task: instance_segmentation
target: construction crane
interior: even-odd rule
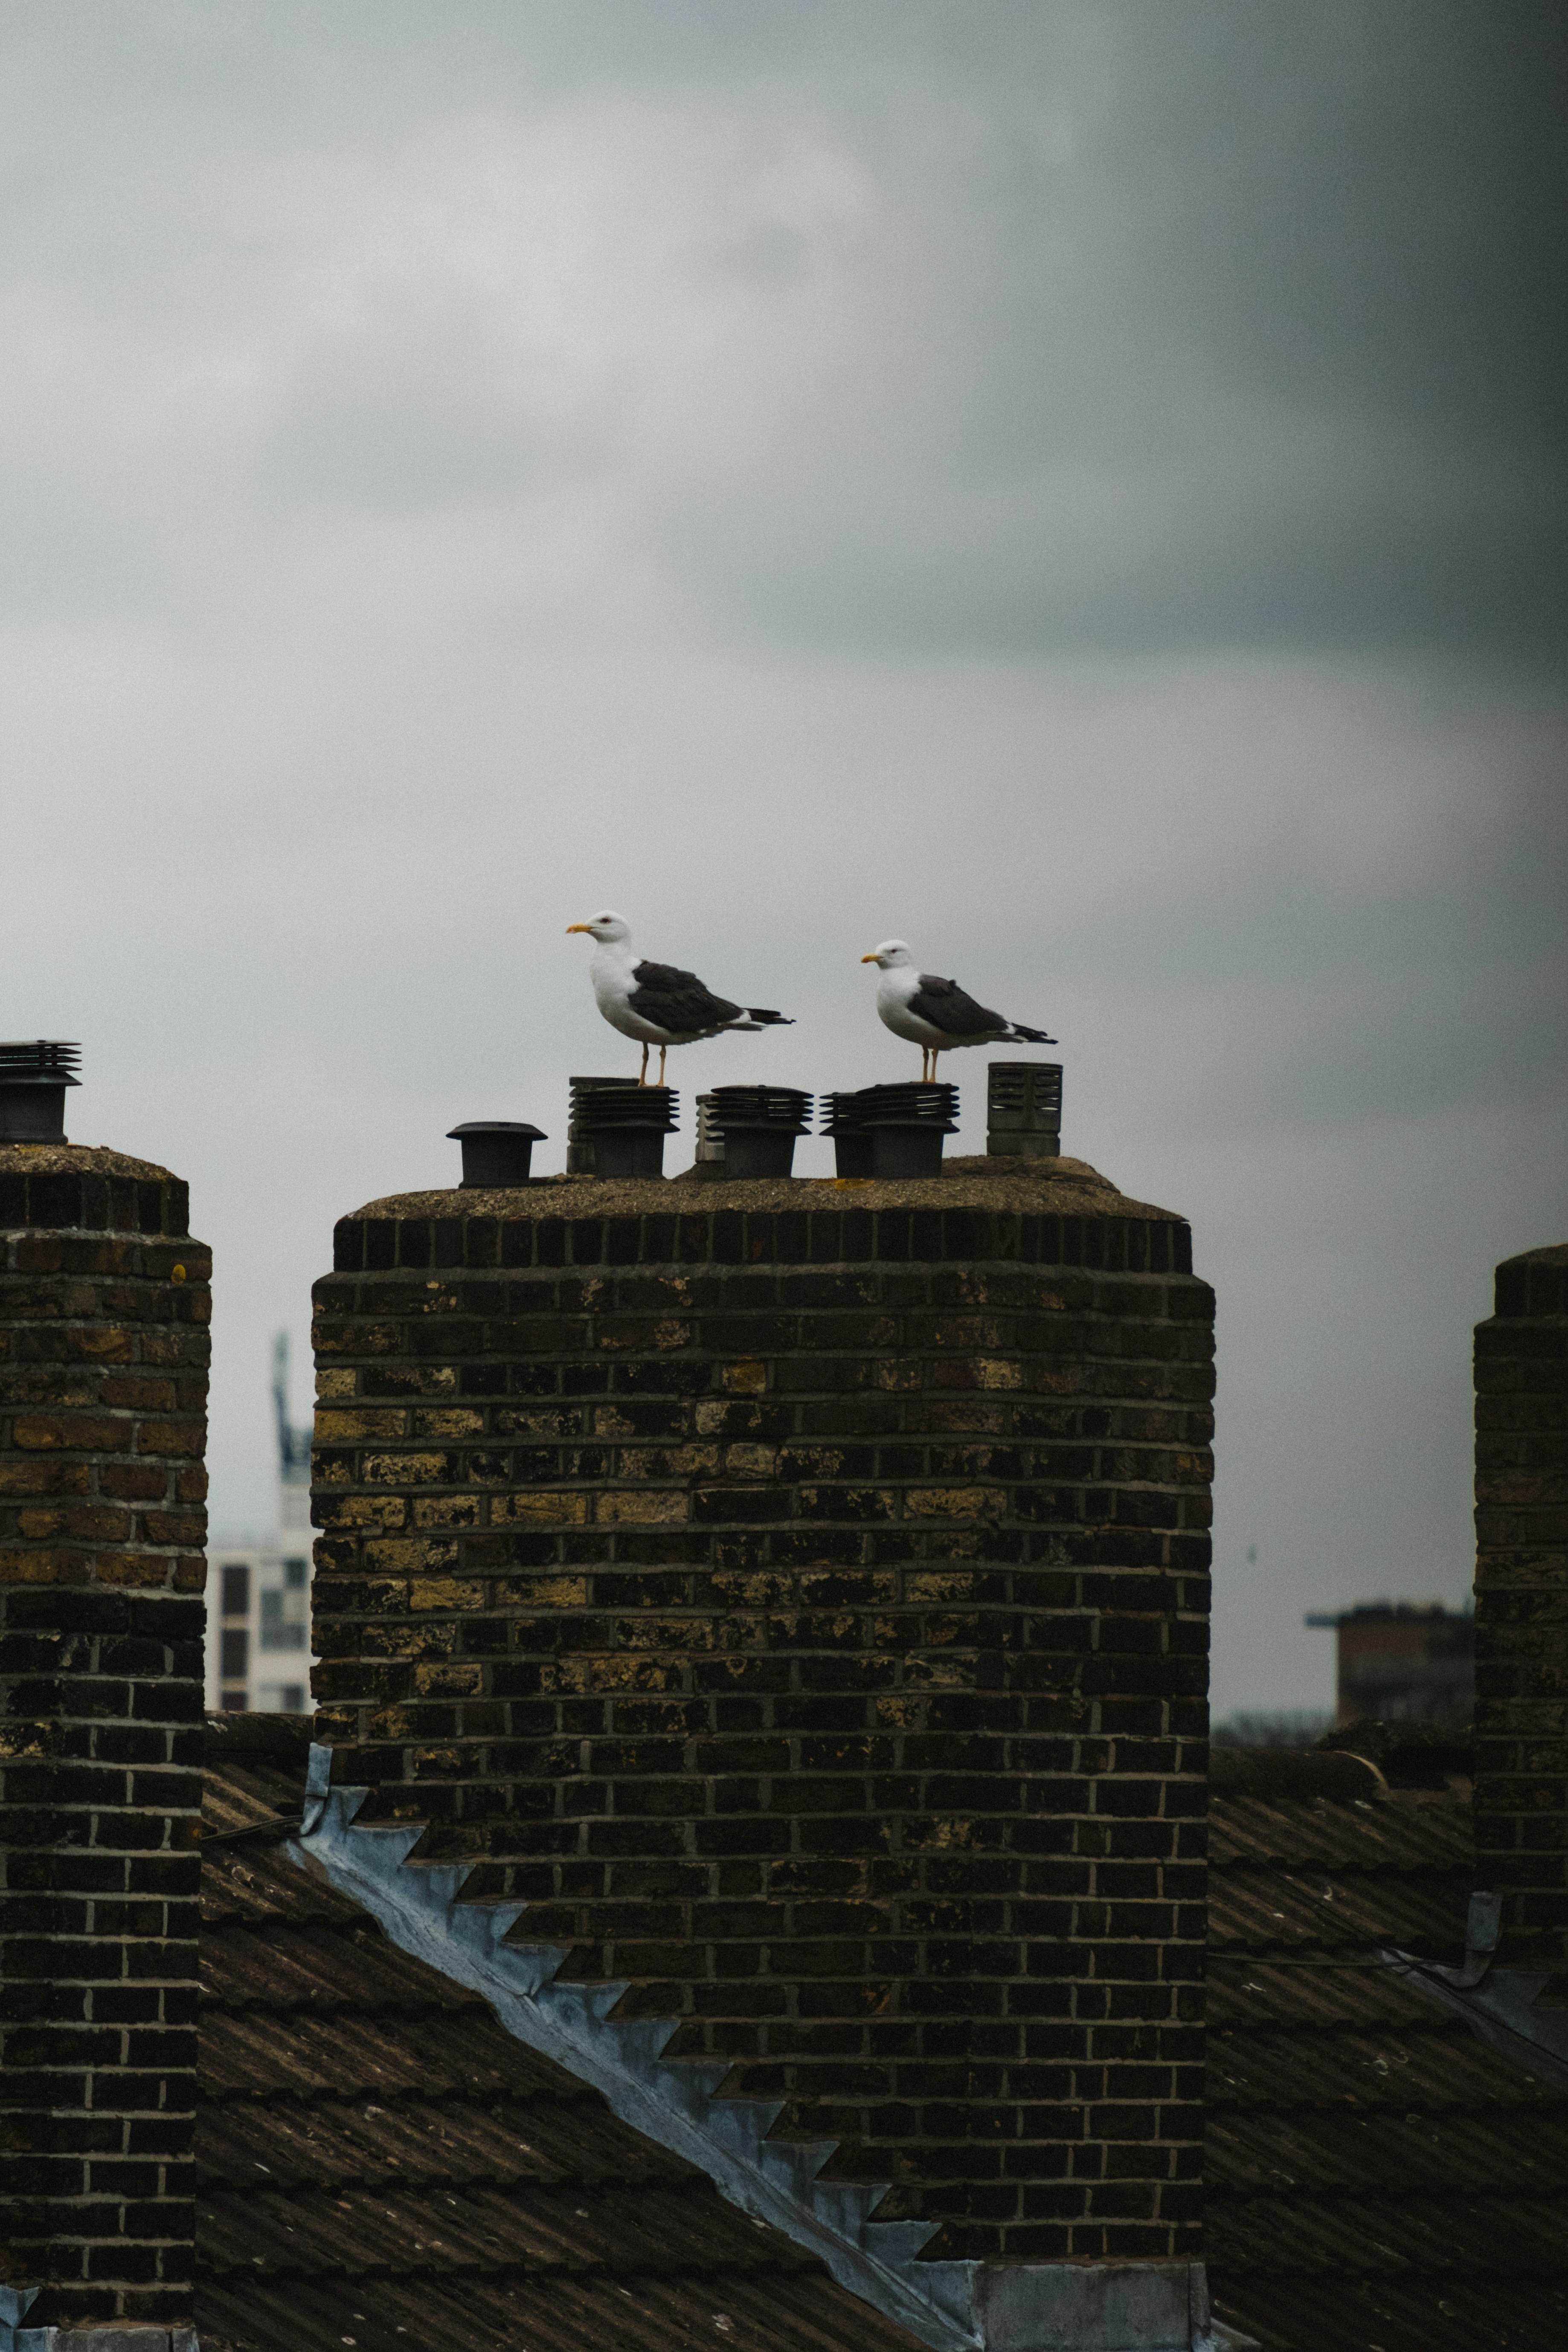
[[[311,1428],[292,1426],[289,1417],[289,1338],[286,1330],[279,1330],[274,1341],[272,1393],[275,1411],[279,1453],[279,1474],[281,1486],[309,1486],[310,1474]]]

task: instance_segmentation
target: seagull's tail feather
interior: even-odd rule
[[[1058,1041],[1044,1033],[1015,1022],[1009,1024],[1008,1042],[1026,1042],[1039,1044],[1055,1044]]]
[[[793,1017],[784,1015],[776,1011],[752,1007],[746,1007],[750,1023],[758,1026],[777,1025],[795,1025]]]

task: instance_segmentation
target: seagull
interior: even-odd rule
[[[642,1063],[637,1084],[646,1086],[649,1045],[659,1045],[658,1085],[664,1085],[667,1048],[734,1031],[753,1031],[774,1024],[794,1025],[791,1018],[773,1010],[738,1005],[713,994],[694,973],[668,965],[633,959],[628,925],[619,915],[607,911],[567,927],[568,933],[587,933],[596,941],[590,966],[594,991],[601,1014],[612,1026],[642,1045]]]
[[[952,981],[920,972],[907,942],[890,939],[861,958],[863,963],[876,963],[880,969],[876,1007],[883,1024],[895,1034],[921,1046],[923,1080],[935,1080],[938,1053],[951,1048],[1002,1042],[1044,1044],[1058,1042],[1042,1032],[1012,1021],[979,1004]]]

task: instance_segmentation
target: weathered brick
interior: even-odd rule
[[[112,1154],[79,1150],[75,1171],[33,1176],[23,1150],[0,1145],[0,1363],[11,1386],[0,1406],[0,1759],[7,1826],[0,1979],[37,1990],[49,2022],[7,2036],[3,2061],[9,2147],[29,2152],[24,2193],[8,2200],[7,2276],[45,2284],[28,2322],[44,2326],[190,2318],[195,1954],[187,1921],[196,1858],[188,1843],[200,1797],[201,1607],[202,1556],[208,1252],[185,1234],[185,1187],[168,1178],[120,1179]]]
[[[680,2055],[747,2062],[742,2090],[785,2101],[792,2127],[847,2143],[846,2177],[900,2181],[900,2210],[939,2223],[935,2252],[1033,2257],[1044,2222],[1021,2199],[1060,2177],[1068,2147],[1097,2152],[1100,2206],[1079,2186],[1055,2251],[1190,2251],[1191,2211],[1165,2200],[1179,2160],[1196,2177],[1198,2090],[1139,2048],[1087,2058],[1092,2021],[1177,2021],[1199,2054],[1200,1890],[1177,1885],[1179,1841],[1201,1829],[1207,1538],[1197,1531],[1211,1468],[1212,1293],[1192,1279],[1184,1228],[1137,1218],[1004,1219],[978,1212],[670,1214],[637,1218],[356,1219],[338,1228],[337,1270],[315,1288],[324,1410],[318,1425],[318,1722],[347,1777],[373,1784],[379,1818],[426,1820],[426,1854],[478,1863],[470,1891],[522,1896],[575,1979],[630,1981],[625,2011],[670,2019]],[[1020,2064],[1042,2002],[1062,2000],[1073,2043],[1056,2083]],[[440,1530],[446,1559],[416,1562],[409,1530]],[[397,1400],[462,1396],[463,1408],[414,1407],[405,1445]],[[432,1266],[505,1268],[505,1285],[464,1273],[430,1286]]]

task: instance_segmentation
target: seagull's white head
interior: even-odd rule
[[[614,912],[605,911],[584,922],[578,922],[567,927],[568,933],[588,933],[599,943],[625,944],[630,940],[630,929],[625,919]]]
[[[908,968],[914,962],[912,953],[907,943],[897,940],[889,940],[883,942],[875,950],[862,956],[861,962],[874,962],[882,970]]]

